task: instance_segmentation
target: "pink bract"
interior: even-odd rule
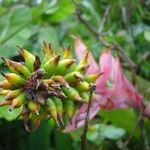
[[[99,66],[96,62],[94,58],[90,52],[89,51],[88,62],[89,67],[86,74],[103,73],[97,80],[96,83],[96,99],[95,97],[93,101],[90,110],[90,119],[92,119],[97,113],[100,109],[113,109],[122,108],[133,107],[137,109],[139,111],[143,102],[143,96],[137,92],[135,88],[129,81],[123,73],[120,62],[119,58],[113,56],[111,50],[107,49],[102,52],[102,53],[99,60]],[[86,116],[87,106],[87,104],[83,104],[80,109],[73,117],[71,122],[66,128],[63,132],[68,132],[80,127],[84,125],[84,121]],[[78,37],[74,36],[72,36],[74,40],[75,46],[75,52],[78,59],[81,60],[84,56],[87,50],[86,46],[83,43]],[[148,116],[150,111],[149,111],[150,106],[147,106],[144,114]]]

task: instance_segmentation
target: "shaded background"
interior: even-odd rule
[[[0,0],[0,56],[10,58],[14,60],[20,60],[17,52],[18,50],[16,45],[20,45],[35,54],[42,54],[42,42],[45,41],[52,43],[54,50],[58,50],[61,46],[66,47],[70,44],[73,50],[73,42],[70,36],[70,33],[81,37],[98,61],[103,46],[76,16],[76,7],[71,0]],[[130,58],[138,65],[137,72],[137,86],[140,92],[145,95],[145,100],[150,100],[150,95],[147,91],[150,87],[150,0],[76,0],[82,16],[96,31],[101,24],[106,8],[111,7],[107,20],[103,28],[103,37],[108,42],[116,41],[123,47]],[[20,110],[15,111],[10,113],[7,106],[0,108],[0,150],[63,150],[76,150],[80,149],[80,136],[82,132],[82,128],[69,134],[62,134],[55,126],[53,122],[49,121],[44,122],[41,127],[30,134],[26,133],[21,120],[16,120]],[[95,120],[91,122],[88,134],[88,148],[91,150],[117,150],[121,142],[128,138],[129,134],[136,125],[137,115],[133,109],[128,110],[124,110],[102,111],[97,115]],[[143,146],[144,141],[142,139],[140,128],[138,128],[127,149],[133,150],[144,149]],[[148,135],[148,140],[150,144],[150,122],[145,119],[145,128]],[[1,60],[0,65],[0,70],[5,71],[6,69]],[[123,63],[125,69],[130,77],[130,69]]]

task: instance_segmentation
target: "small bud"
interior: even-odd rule
[[[13,61],[3,58],[2,57],[3,60],[10,70],[11,71],[14,73],[15,73],[22,76],[26,78],[28,78],[31,73],[30,72],[25,66],[18,62]]]
[[[54,74],[58,64],[60,57],[60,55],[57,55],[53,57],[45,63],[42,67],[46,72],[46,77],[50,77]]]
[[[2,73],[2,74],[8,81],[10,83],[14,86],[17,87],[22,87],[20,86],[24,85],[25,81],[25,79],[24,79],[18,75],[14,73],[8,73],[6,74]]]
[[[69,100],[63,101],[64,112],[69,119],[70,121],[74,113],[74,108],[75,110],[74,105],[74,103],[72,101]]]
[[[53,55],[53,51],[51,45],[51,43],[47,43],[44,41],[43,40],[44,49],[43,49],[45,54],[47,58],[51,58]]]
[[[60,61],[57,67],[56,74],[63,75],[65,75],[67,71],[67,70],[70,66],[74,64],[75,60],[73,59],[64,59]]]
[[[10,110],[11,111],[16,108],[17,108],[21,107],[24,103],[26,99],[26,97],[24,93],[23,93],[20,95],[12,101],[12,104]]]
[[[65,76],[65,80],[70,83],[72,82],[76,82],[77,80],[77,82],[83,79],[83,75],[77,71],[73,72],[72,72],[68,74]]]
[[[58,126],[60,126],[58,122],[57,113],[57,109],[55,104],[52,99],[50,99],[50,98],[46,100],[46,108],[51,117],[53,118]]]
[[[76,88],[78,91],[83,92],[89,91],[89,83],[85,81],[81,81],[77,83]]]
[[[33,67],[35,60],[35,56],[33,55],[23,48],[19,46],[18,46],[20,49],[19,54],[24,58],[26,66],[30,71],[33,71]]]
[[[70,88],[62,88],[63,91],[68,98],[69,99],[75,101],[83,102],[83,100],[80,96],[77,90],[76,90],[72,87],[68,87]]]
[[[41,109],[40,104],[34,102],[30,100],[28,103],[28,107],[32,113],[33,112],[36,113],[38,115],[39,115],[40,107]]]
[[[96,79],[97,79],[104,73],[99,73],[95,74],[92,74],[85,76],[84,80],[90,83],[92,83],[96,81]]]

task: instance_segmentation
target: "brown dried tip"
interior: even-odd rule
[[[68,68],[73,64],[75,63],[75,60],[73,59],[71,59],[66,66]]]
[[[36,55],[35,58],[34,67],[34,71],[38,71],[36,70],[40,69],[41,64],[41,60],[40,60],[39,56]]]
[[[4,78],[5,76],[6,78],[6,74],[4,72],[0,71],[0,72]]]
[[[2,60],[5,64],[6,60],[4,57],[1,57]]]
[[[58,76],[54,76],[54,78],[53,78],[55,82],[60,83],[60,85],[64,86],[65,87],[69,87],[68,83],[65,81],[64,77],[57,75]]]
[[[58,64],[58,63],[60,59],[61,55],[56,55],[54,58],[54,63],[57,64]]]
[[[24,48],[18,45],[17,46],[19,49],[18,53],[22,56],[22,52],[24,49]]]
[[[75,78],[80,81],[84,80],[83,79],[83,75],[78,73],[74,74]]]
[[[58,93],[58,98],[62,99],[66,99],[67,98],[65,94],[61,91],[59,92]]]

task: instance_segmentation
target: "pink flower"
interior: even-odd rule
[[[120,63],[119,58],[113,56],[111,50],[107,49],[106,50],[102,52],[101,57],[100,55],[99,66],[94,59],[94,58],[90,52],[89,54],[88,61],[89,67],[86,74],[90,74],[103,72],[103,74],[97,79],[96,84],[96,97],[93,101],[92,103],[92,107],[90,109],[90,119],[92,119],[100,109],[113,109],[120,108],[133,107],[140,111],[143,101],[143,96],[139,94],[132,84],[128,80],[123,73]],[[84,104],[80,109],[74,116],[72,119],[72,123],[69,124],[64,131],[64,132],[68,132],[80,127],[84,125],[84,121],[86,116],[87,106],[87,104]],[[80,60],[84,57],[85,53],[87,50],[86,46],[84,45],[78,37],[72,36],[74,40],[75,44],[75,52],[78,59]],[[150,116],[150,106],[147,106],[144,113],[146,116]]]
[[[143,99],[142,95],[139,94],[134,87],[127,79],[123,73],[121,68],[119,58],[117,57],[113,57],[111,51],[109,50],[107,50],[103,52],[100,58],[99,64],[100,66],[100,70],[105,73],[97,80],[96,85],[97,86],[96,91],[97,93],[106,98],[107,98],[106,103],[107,104],[103,104],[106,109],[108,101],[111,101],[112,105],[112,108],[118,108],[127,107],[130,105],[131,105],[137,108],[141,107],[141,106]]]

